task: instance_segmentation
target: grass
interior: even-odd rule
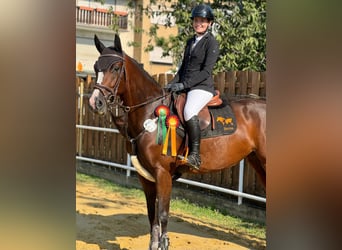
[[[135,188],[129,188],[118,185],[106,180],[97,177],[86,175],[87,174],[76,173],[76,181],[79,182],[85,182],[94,184],[103,190],[107,192],[113,192],[118,193],[126,197],[139,199],[140,200],[145,201],[145,197],[143,191]]]
[[[182,199],[171,200],[171,210],[175,213],[180,213],[185,214],[191,217],[204,222],[212,224],[225,229],[235,231],[233,232],[241,233],[261,239],[266,239],[266,232],[265,225],[255,222],[245,220],[240,218],[225,214],[216,209],[213,209],[209,207],[200,206],[196,204],[190,203],[189,201]]]
[[[173,199],[171,202],[170,212],[176,214],[181,214],[187,217],[194,218],[209,224],[215,225],[219,227],[239,233],[246,234],[252,237],[255,237],[259,239],[266,239],[266,228],[264,224],[248,221],[229,215],[224,214],[217,210],[207,207],[200,206],[196,204],[191,203],[184,199]],[[106,180],[99,178],[79,173],[76,174],[76,182],[85,182],[93,184],[97,186],[103,190],[110,192],[115,192],[120,194],[126,197],[133,198],[145,202],[145,197],[143,191],[139,189],[133,188],[129,188],[118,185]]]

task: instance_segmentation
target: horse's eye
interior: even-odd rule
[[[120,68],[118,64],[114,64],[112,67],[112,71],[119,71]]]

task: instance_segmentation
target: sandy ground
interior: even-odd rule
[[[76,223],[77,227],[76,250],[114,250],[118,249],[125,250],[147,250],[149,242],[149,225],[147,217],[147,213],[144,202],[121,196],[121,195],[103,190],[92,184],[81,182],[77,182],[76,193]],[[209,225],[194,218],[185,217],[180,214],[176,214],[171,212],[168,228],[170,241],[170,250],[176,249],[183,250],[222,250],[265,249],[266,242],[258,239],[251,238],[246,235],[237,235],[235,232],[226,230],[213,225]]]

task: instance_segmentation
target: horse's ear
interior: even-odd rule
[[[121,53],[122,52],[121,41],[119,36],[116,32],[114,40],[114,46],[117,51]]]
[[[96,34],[95,33],[94,38],[95,45],[100,54],[101,54],[105,47],[105,46],[98,38]]]

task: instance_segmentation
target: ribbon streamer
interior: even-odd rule
[[[177,152],[176,133],[176,128],[177,128],[179,124],[179,120],[177,116],[172,115],[167,118],[167,122],[168,128],[165,140],[163,145],[162,154],[166,155],[167,153],[168,147],[169,137],[171,137],[171,156],[177,156]]]
[[[170,111],[168,107],[164,105],[161,105],[157,107],[155,111],[156,116],[158,116],[158,121],[156,143],[161,145],[162,144],[164,143],[167,133],[166,123],[166,119]]]

